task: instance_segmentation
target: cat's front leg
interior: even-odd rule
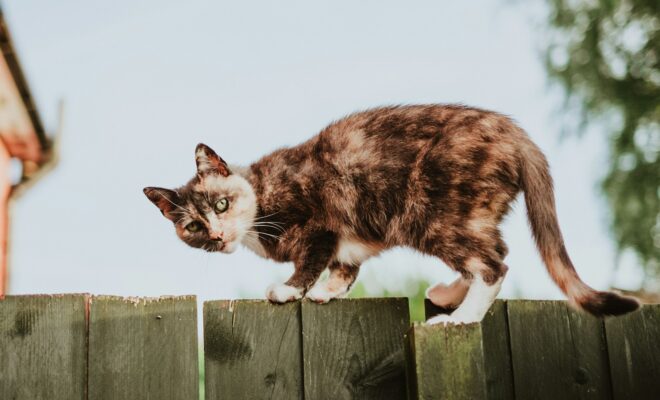
[[[274,284],[268,287],[266,294],[267,299],[275,303],[284,303],[301,299],[304,294],[318,279],[327,264],[319,265],[321,264],[311,265],[307,265],[297,266],[293,275],[284,284]]]
[[[329,266],[330,275],[326,281],[317,283],[313,288],[306,293],[307,298],[318,303],[326,303],[335,298],[342,297],[348,293],[358,274],[359,269],[359,265],[353,265],[336,262]]]
[[[334,251],[336,243],[336,235],[331,232],[313,232],[307,234],[306,240],[298,245],[305,249],[299,253],[299,257],[295,262],[295,270],[292,276],[283,284],[270,285],[265,296],[272,302],[277,303],[284,303],[297,300],[301,298],[307,290],[314,285],[323,271],[328,266]]]
[[[282,284],[273,284],[268,287],[266,292],[266,296],[269,301],[276,303],[284,303],[297,300],[301,298],[303,294],[304,290],[303,288],[297,288],[293,286],[284,283]]]

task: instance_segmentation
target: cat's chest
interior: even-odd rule
[[[358,265],[360,264],[369,258],[378,254],[382,249],[382,247],[373,244],[369,244],[364,242],[349,238],[341,238],[338,242],[334,257],[337,262],[350,265]]]
[[[242,244],[257,255],[263,258],[270,258],[267,250],[258,238],[246,236],[242,241]]]
[[[242,240],[242,244],[257,255],[263,258],[270,259],[280,262],[286,262],[293,261],[293,255],[297,253],[296,243],[300,241],[291,237],[290,232],[286,231],[278,235],[271,235],[267,236],[259,235],[251,235],[252,237],[247,236]]]
[[[371,257],[376,255],[382,251],[384,247],[368,243],[352,238],[340,238],[337,243],[333,258],[337,262],[350,265],[358,265]],[[243,245],[259,256],[265,258],[271,258],[281,262],[292,261],[291,256],[296,253],[295,244],[299,242],[298,240],[292,240],[284,234],[272,248],[265,246],[261,240],[243,240]]]

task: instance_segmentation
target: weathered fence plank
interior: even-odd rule
[[[617,318],[606,318],[605,324],[611,372],[613,393],[614,399],[660,399],[660,304],[645,305],[637,312]]]
[[[0,399],[24,400],[56,400],[85,399],[86,353],[86,295],[40,295],[38,296],[8,296],[0,301]]]
[[[302,331],[305,399],[384,399],[406,399],[404,336],[410,324],[409,310],[406,298],[377,299],[336,299],[327,304],[320,305],[307,301],[302,301]]]
[[[256,300],[208,302],[204,304],[206,399],[404,399],[459,399],[660,399],[660,305],[647,305],[637,312],[623,317],[602,319],[571,310],[564,301],[496,301],[481,323],[446,327],[415,325],[403,339],[409,324],[407,299],[341,299],[322,306],[307,301],[278,305]],[[94,399],[197,399],[198,377],[196,299],[192,296],[153,299],[79,295],[10,296],[0,300],[0,399]],[[427,303],[427,315],[439,311]]]
[[[611,399],[611,388],[606,343],[602,319],[571,309],[564,301],[543,301],[513,300],[507,302],[511,349],[513,364],[516,399],[554,400],[559,399]]]
[[[301,329],[300,302],[296,302],[282,305],[272,305],[266,301],[252,300],[223,301],[204,302],[205,366],[206,399],[303,399],[303,384],[301,358],[302,352],[300,334]]]
[[[409,399],[513,399],[513,383],[511,363],[509,352],[507,319],[505,302],[497,300],[480,323],[453,326],[435,325],[430,326],[417,324],[408,332],[409,358],[408,364]],[[427,315],[437,315],[431,304],[427,304]]]
[[[124,298],[108,296],[94,296],[90,303],[89,348],[89,400],[112,399],[159,399],[197,399],[199,390],[196,308],[196,296],[150,298]]]

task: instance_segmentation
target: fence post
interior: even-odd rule
[[[509,356],[508,333],[505,301],[496,301],[486,315],[481,323],[462,325],[414,325],[408,332],[409,359],[408,363],[409,399],[513,399],[513,384],[511,361]],[[427,315],[432,314],[430,310]]]
[[[7,296],[0,300],[0,399],[25,400],[45,399],[54,400],[85,399],[87,359],[86,354],[86,295],[38,295],[36,296]]]
[[[605,319],[605,325],[612,381],[613,399],[634,399],[639,400],[660,398],[660,303],[652,305],[645,305],[638,311],[624,316]]]
[[[602,319],[574,310],[564,301],[546,301],[512,300],[507,302],[511,349],[513,363],[516,399],[525,399],[552,400],[562,398],[599,399],[611,399],[611,388],[606,345]]]
[[[262,300],[222,300],[204,302],[205,387],[206,399],[229,399],[233,400],[266,398],[281,399],[303,399],[300,331],[301,327],[300,312],[300,301],[281,305],[274,305]]]
[[[89,400],[112,399],[157,399],[162,400],[197,399],[199,394],[196,296],[148,298],[125,298],[110,296],[94,296],[90,302],[89,351]]]
[[[404,399],[406,395],[404,337],[410,323],[407,298],[368,298],[366,299],[336,299],[327,304],[321,305],[308,301],[303,301],[302,306],[303,359],[305,384],[305,399]]]

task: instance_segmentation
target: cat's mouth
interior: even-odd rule
[[[226,247],[226,243],[224,242],[223,242],[210,241],[205,243],[202,247],[202,249],[208,252],[221,252]]]
[[[222,252],[227,254],[232,253],[236,250],[236,244],[232,241],[228,242],[222,241],[216,242],[209,242],[203,246],[203,249],[209,252]]]

